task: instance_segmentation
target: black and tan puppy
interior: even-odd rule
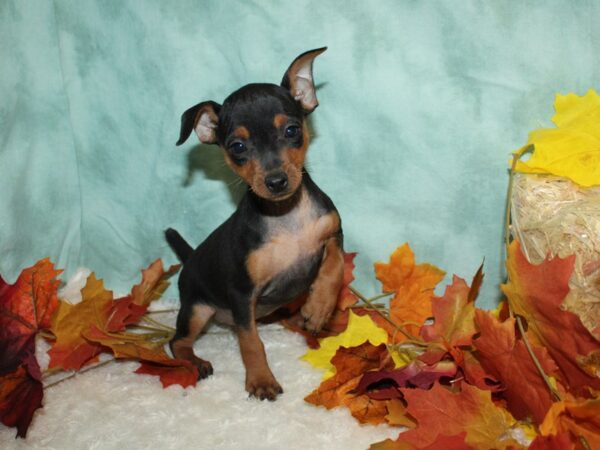
[[[170,345],[175,357],[190,360],[198,367],[201,379],[213,373],[211,364],[195,355],[192,348],[195,340],[210,319],[214,317],[220,322],[234,326],[237,333],[242,357],[246,370],[246,389],[251,396],[272,400],[283,391],[268,366],[263,344],[257,332],[255,320],[296,299],[299,295],[308,292],[308,298],[301,310],[306,330],[318,332],[329,318],[334,308],[343,278],[343,239],[339,215],[330,198],[320,190],[303,168],[309,140],[305,117],[318,106],[312,72],[313,59],[326,49],[322,48],[304,53],[295,59],[285,74],[281,84],[249,84],[234,92],[220,105],[212,101],[202,102],[183,113],[179,145],[183,143],[194,130],[203,144],[217,144],[222,148],[226,162],[248,185],[248,190],[233,215],[219,227],[194,251],[174,229],[166,230],[166,239],[184,264],[179,279],[181,308],[178,316],[176,334]]]

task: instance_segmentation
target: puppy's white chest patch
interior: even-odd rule
[[[296,264],[309,259],[322,249],[324,244],[339,228],[339,218],[335,212],[320,214],[305,193],[296,207],[284,216],[268,218],[266,239],[262,246],[250,253],[247,259],[247,266],[248,272],[255,286],[263,286],[278,275],[287,271]]]

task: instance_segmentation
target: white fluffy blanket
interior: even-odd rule
[[[272,370],[286,392],[274,402],[250,399],[244,389],[244,370],[235,336],[230,330],[212,325],[196,343],[195,351],[202,357],[212,362],[215,372],[213,376],[185,390],[175,385],[164,390],[157,377],[134,374],[137,362],[113,362],[77,375],[45,390],[44,407],[37,412],[25,439],[15,439],[15,430],[0,426],[0,448],[5,449],[233,449],[365,449],[372,443],[397,435],[400,430],[385,426],[361,426],[344,407],[329,411],[304,402],[303,398],[319,385],[322,373],[299,359],[308,349],[302,337],[284,329],[279,324],[261,326],[260,330]],[[43,368],[47,365],[47,347],[38,344],[38,358]],[[159,320],[173,324],[175,315],[171,314]],[[63,291],[65,297],[76,295]]]

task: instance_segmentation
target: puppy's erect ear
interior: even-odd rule
[[[181,127],[179,139],[175,145],[181,145],[187,140],[194,129],[201,143],[210,144],[216,143],[217,139],[216,134],[216,130],[219,120],[218,116],[221,106],[213,101],[207,101],[198,104],[190,108],[183,113],[181,119]]]
[[[290,66],[285,74],[281,83],[282,87],[289,89],[291,94],[296,100],[300,102],[305,113],[311,113],[318,105],[318,101],[316,96],[312,70],[314,59],[319,55],[325,51],[327,47],[317,49],[308,51],[297,57]]]

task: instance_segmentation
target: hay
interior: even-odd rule
[[[570,281],[570,292],[562,305],[567,309],[579,315],[585,326],[590,330],[598,329],[600,322],[600,187],[583,188],[564,178],[547,175],[517,174],[514,180],[511,215],[512,217],[511,234],[522,243],[523,251],[531,263],[539,264],[549,255],[550,257],[576,255],[575,269]]]

